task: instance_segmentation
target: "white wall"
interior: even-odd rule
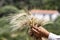
[[[55,19],[56,19],[59,14],[53,14],[52,17],[53,22]]]
[[[43,14],[36,13],[36,15],[34,12],[33,14],[36,18],[43,19],[47,20],[48,22],[50,19],[50,14],[45,14],[45,16],[43,16]],[[57,18],[58,14],[52,14],[51,18],[52,16],[51,20],[52,19],[53,22],[56,18]]]

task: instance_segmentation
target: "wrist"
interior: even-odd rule
[[[47,31],[43,33],[43,37],[48,38],[49,34],[49,32]]]

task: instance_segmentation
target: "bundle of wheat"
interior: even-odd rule
[[[13,32],[17,30],[21,30],[20,31],[24,29],[24,27],[28,27],[27,31],[28,30],[29,31],[31,27],[32,26],[36,24],[39,26],[42,26],[47,24],[49,22],[43,19],[39,19],[32,15],[24,12],[21,13],[16,15],[11,18],[11,20],[10,24],[12,24],[11,28],[12,28],[11,32]],[[40,38],[36,39],[35,35],[34,37],[35,38],[31,40],[43,40]]]

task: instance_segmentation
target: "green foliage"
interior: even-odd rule
[[[8,21],[6,17],[2,17],[4,18],[0,18],[0,34],[4,33],[4,32],[8,30],[6,29],[8,29],[10,25],[9,24],[9,19]]]
[[[49,24],[45,25],[45,28],[51,32],[55,33],[56,34],[60,34],[60,16],[51,24]]]
[[[16,7],[12,6],[5,6],[1,8],[0,11],[0,16],[6,16],[10,14],[14,14],[19,12],[19,11]]]
[[[9,5],[13,5],[20,9],[23,9],[24,7],[28,7],[28,9],[35,9],[33,8],[38,9],[43,9],[52,10],[56,10],[60,11],[60,0],[5,0],[2,5],[2,6]]]

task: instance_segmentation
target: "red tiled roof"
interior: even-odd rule
[[[34,13],[45,14],[57,14],[59,12],[56,10],[32,10],[29,12]]]

